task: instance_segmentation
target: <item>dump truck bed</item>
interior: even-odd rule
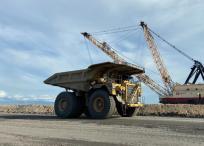
[[[89,89],[90,82],[95,80],[96,78],[101,77],[102,77],[103,74],[107,72],[117,72],[123,75],[130,75],[144,73],[144,69],[143,68],[139,68],[132,65],[124,64],[118,64],[110,62],[103,62],[105,63],[95,64],[90,66],[86,69],[65,72],[57,73],[53,75],[44,81],[44,83],[69,89],[75,90],[88,91]]]

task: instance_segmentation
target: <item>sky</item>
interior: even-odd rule
[[[0,51],[0,102],[5,103],[28,103],[32,102],[45,103],[52,103],[57,95],[65,89],[46,85],[42,82],[47,78],[57,72],[67,71],[85,68],[91,64],[112,60],[91,44],[86,42],[79,32],[92,32],[133,25],[137,27],[140,21],[147,23],[149,27],[195,59],[204,62],[202,55],[204,52],[203,45],[204,47],[204,1],[200,0],[166,0],[164,1],[158,0],[88,0],[84,1],[78,0],[0,0]],[[119,52],[133,62],[144,67],[147,73],[158,83],[162,83],[154,64],[150,52],[144,39],[143,32],[139,28],[137,31],[131,32],[100,36],[96,36],[99,40],[106,41]],[[158,45],[158,48],[165,64],[173,80],[179,83],[184,83],[187,76],[193,63],[160,41],[155,39]],[[144,85],[142,85],[143,89],[143,96],[145,103],[157,103],[159,98],[154,92]]]

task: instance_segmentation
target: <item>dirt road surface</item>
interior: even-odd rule
[[[114,117],[110,119],[102,120],[92,120],[84,118],[76,119],[59,119],[54,116],[42,115],[9,114],[0,113],[0,145],[9,145],[21,146],[34,145],[41,146],[48,145],[53,146],[57,145],[64,146],[62,145],[75,146],[111,146],[118,145],[122,146],[135,145],[179,145],[177,146],[188,145],[204,145],[204,119],[192,119],[178,118],[156,117],[136,117],[128,118]]]

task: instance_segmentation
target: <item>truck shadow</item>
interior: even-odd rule
[[[31,115],[27,114],[29,115],[25,114],[20,115],[22,114],[15,114],[17,115],[13,114],[2,114],[4,115],[0,115],[0,119],[15,119],[30,120],[45,120],[60,119],[55,116],[51,115]]]
[[[28,120],[42,120],[49,121],[47,120],[51,121],[50,120],[56,121],[57,120],[63,121],[67,121],[71,120],[69,121],[85,120],[102,120],[100,119],[90,119],[83,115],[78,118],[69,118],[63,119],[58,117],[54,115],[39,115],[35,114],[37,115],[33,114],[0,114],[0,121],[4,119],[4,120],[7,119],[13,119],[13,120],[17,119]],[[114,119],[120,117],[118,116],[114,116],[112,117],[108,118],[110,119]]]

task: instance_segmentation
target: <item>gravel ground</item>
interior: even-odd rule
[[[26,145],[34,145],[41,146],[48,145],[52,146],[56,145],[81,146],[111,146],[118,145],[122,146],[135,145],[176,145],[180,146],[185,145],[204,145],[204,119],[179,118],[157,117],[151,117],[147,116],[145,117],[139,116],[141,117],[124,118],[116,116],[112,118],[103,120],[93,120],[82,117],[79,119],[59,119],[54,116],[50,115],[12,114],[0,113],[0,145],[10,146],[11,145],[19,146]]]

